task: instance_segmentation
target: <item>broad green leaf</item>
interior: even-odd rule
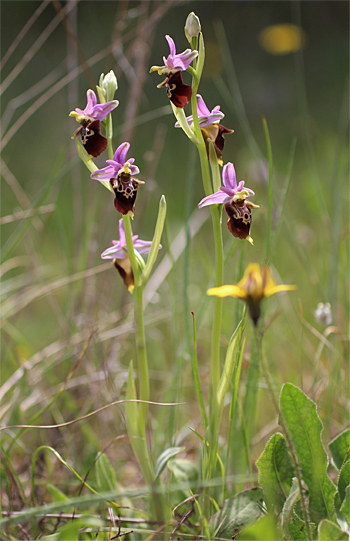
[[[239,493],[226,500],[221,510],[212,516],[209,523],[209,530],[212,536],[216,536],[225,539],[231,539],[239,533],[246,527],[257,521],[263,515],[261,508],[264,502],[262,489],[256,487]]]
[[[345,491],[345,495],[340,511],[349,523],[350,523],[350,486],[347,486]]]
[[[237,541],[280,541],[282,536],[280,532],[277,527],[275,518],[272,514],[268,514],[270,515],[265,516],[259,520],[253,525],[247,528],[237,537]]]
[[[318,541],[344,541],[350,539],[347,533],[342,531],[337,524],[326,519],[325,519],[320,522],[318,530]]]
[[[260,456],[256,463],[259,471],[259,484],[263,486],[266,497],[266,503],[268,508],[272,511],[274,506],[281,510],[289,492],[295,472],[292,460],[287,448],[287,442],[282,434],[276,432],[267,443],[263,452]]]
[[[350,458],[350,429],[347,429],[340,434],[329,443],[329,447],[334,463],[338,470],[340,470],[344,462]]]
[[[335,520],[333,501],[336,488],[327,476],[327,456],[323,447],[321,439],[322,424],[316,412],[316,406],[298,387],[288,383],[283,386],[280,401],[280,409],[284,419],[296,453],[301,470],[303,479],[309,488],[309,506],[312,519],[317,523],[324,517]]]
[[[96,476],[98,484],[99,490],[101,492],[114,490],[116,487],[116,479],[115,472],[110,463],[108,458],[104,452],[98,458],[95,465],[96,471]]]
[[[348,460],[343,466],[340,471],[339,473],[338,480],[338,488],[339,496],[342,503],[344,501],[347,486],[349,486],[350,482],[350,460]]]
[[[185,447],[173,447],[166,449],[158,458],[156,464],[154,481],[157,479],[164,469],[170,459],[177,455],[179,453],[185,450]]]

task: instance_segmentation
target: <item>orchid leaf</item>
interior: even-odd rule
[[[167,207],[166,202],[164,195],[162,195],[159,203],[159,207],[157,220],[154,234],[151,247],[145,267],[142,273],[142,285],[146,284],[148,280],[154,264],[155,264],[158,254],[160,242],[163,231],[166,214]]]

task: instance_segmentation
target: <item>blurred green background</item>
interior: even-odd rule
[[[296,148],[284,218],[270,261],[277,282],[297,284],[298,292],[268,301],[266,347],[273,374],[278,382],[293,381],[318,400],[326,420],[326,436],[332,435],[344,425],[347,405],[345,369],[331,348],[347,358],[349,268],[348,263],[348,131],[349,3],[340,1],[289,2],[241,1],[162,2],[90,1],[51,3],[1,0],[2,93],[2,217],[30,207],[53,204],[55,209],[32,219],[7,221],[1,225],[2,243],[8,253],[3,264],[2,384],[5,398],[2,408],[3,423],[25,422],[53,396],[68,375],[92,331],[95,335],[59,406],[40,418],[40,422],[60,422],[123,396],[127,366],[134,353],[131,318],[131,298],[114,269],[100,259],[100,255],[119,235],[112,195],[95,182],[78,159],[72,135],[77,126],[68,112],[86,106],[86,90],[98,82],[100,73],[114,69],[120,86],[115,97],[121,102],[113,114],[115,147],[125,140],[131,141],[130,156],[134,156],[145,184],[139,191],[133,229],[142,239],[151,240],[160,196],[165,193],[168,205],[167,226],[160,258],[170,260],[170,269],[145,310],[154,398],[163,399],[167,388],[172,392],[172,372],[182,370],[181,396],[190,403],[194,395],[188,358],[191,352],[185,331],[190,319],[183,300],[184,280],[188,277],[188,308],[199,317],[199,355],[204,387],[208,382],[208,369],[211,305],[204,294],[213,277],[213,242],[208,209],[203,209],[199,215],[207,219],[189,245],[188,264],[183,249],[177,262],[172,262],[170,246],[204,194],[196,152],[180,129],[176,129],[165,90],[156,88],[162,79],[148,72],[151,65],[161,65],[169,50],[163,35],[172,35],[179,53],[188,46],[183,29],[188,12],[193,11],[200,17],[206,46],[206,63],[199,91],[210,110],[219,103],[226,116],[222,123],[235,131],[227,136],[223,159],[234,162],[238,177],[257,193],[253,201],[262,207],[254,212],[251,234],[254,239],[254,247],[230,237],[223,218],[224,243],[227,256],[225,283],[236,283],[249,262],[265,263],[266,215],[268,167],[262,115],[266,117],[270,133],[274,163],[273,225],[277,225],[294,141]],[[63,434],[64,441],[84,465],[116,435],[115,416],[108,414]],[[305,44],[294,53],[279,55],[266,51],[259,36],[266,27],[288,23],[301,27]],[[331,347],[321,345],[324,327],[315,321],[313,313],[320,301],[332,303],[334,329],[329,332]],[[233,298],[224,301],[223,352],[242,306]],[[267,406],[260,408],[257,422],[256,459],[269,432],[272,413]],[[17,450],[22,457],[29,457],[37,443],[34,432],[25,434],[25,450]],[[9,57],[7,53],[37,9],[42,10]],[[243,368],[245,378],[250,354],[249,343]],[[39,436],[60,441],[59,432]],[[97,166],[104,167],[103,155],[96,160]],[[123,427],[122,411],[117,425]],[[189,421],[179,420],[179,429]],[[124,450],[127,464],[128,446]]]

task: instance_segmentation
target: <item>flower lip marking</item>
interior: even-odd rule
[[[170,100],[176,107],[180,108],[184,108],[188,104],[191,99],[192,95],[192,88],[188,85],[183,82],[182,77],[180,72],[176,72],[176,73],[165,79],[158,87],[159,88],[165,86],[167,90],[167,94]]]
[[[107,139],[101,135],[100,128],[100,121],[96,119],[96,121],[85,123],[73,133],[72,139],[79,136],[81,137],[81,141],[85,148],[88,154],[94,157],[98,157],[107,147]]]

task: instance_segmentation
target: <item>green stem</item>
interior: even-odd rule
[[[222,298],[218,297],[215,297],[214,304],[214,312],[212,332],[211,359],[211,368],[210,372],[213,391],[215,393],[218,387],[220,379],[220,340],[222,316]],[[215,249],[215,287],[219,287],[223,285],[223,246],[221,226],[221,206],[211,206]]]
[[[217,456],[217,447],[219,426],[218,417],[220,408],[217,398],[217,391],[220,380],[220,341],[222,314],[222,299],[215,296],[212,336],[210,375],[211,380],[210,399],[209,428],[209,449],[206,445],[203,460],[203,475],[204,479],[211,479],[215,473],[215,467]],[[193,78],[191,104],[193,119],[193,124],[192,128],[198,141],[196,145],[199,153],[202,176],[204,191],[206,196],[211,195],[213,191],[206,145],[202,135],[198,119],[196,96],[203,66],[205,54],[203,38],[200,34],[199,43],[199,54],[196,72]],[[211,211],[213,227],[215,250],[215,286],[220,287],[223,283],[223,246],[221,226],[221,205],[214,205],[210,207]],[[202,495],[202,500],[204,508],[204,516],[209,517],[211,513],[211,490],[207,491],[205,488]],[[217,176],[216,169],[213,173]]]
[[[134,276],[135,286],[138,286],[140,283],[140,271],[135,254],[134,249],[132,238],[131,226],[130,221],[130,215],[123,215],[123,222],[126,241],[128,254],[132,268]]]
[[[134,307],[135,329],[135,334],[137,354],[138,375],[139,381],[139,396],[140,400],[149,401],[149,379],[147,357],[144,323],[143,306],[143,286],[135,286],[134,293]],[[146,418],[148,409],[148,404],[143,402],[139,406],[139,425],[144,435],[145,433]]]
[[[305,495],[302,485],[302,481],[300,469],[297,458],[295,454],[291,438],[287,429],[287,427],[278,405],[278,401],[275,394],[268,369],[262,352],[262,346],[263,334],[259,331],[257,327],[254,327],[257,350],[260,362],[272,400],[275,409],[279,419],[279,423],[282,427],[284,431],[289,448],[290,453],[294,464],[300,492],[300,499],[303,516],[305,522],[307,539],[311,541],[312,539],[309,517],[306,506]]]

